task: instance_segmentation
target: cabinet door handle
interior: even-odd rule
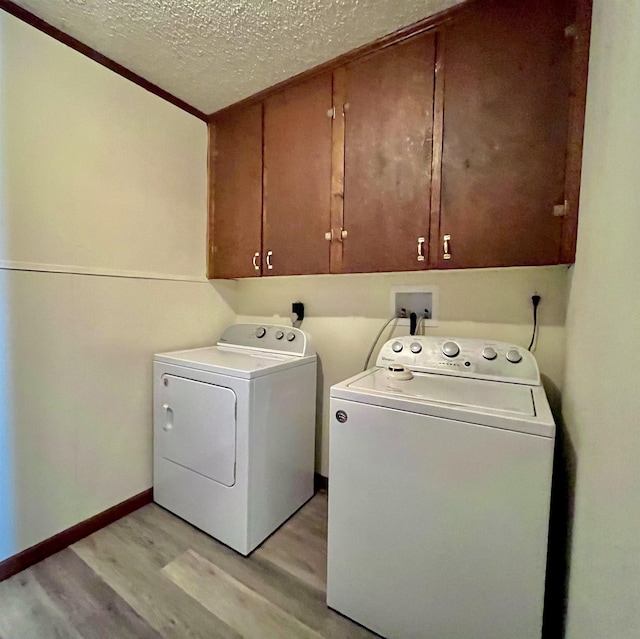
[[[256,252],[253,257],[252,261],[254,269],[254,270],[258,271],[260,268],[258,261],[260,257],[260,253],[258,252]]]
[[[334,239],[334,233],[333,229],[325,233],[325,239],[328,241],[333,242],[335,238],[339,242],[341,242],[348,237],[348,231],[342,228],[339,229],[339,233]]]
[[[425,237],[419,237],[418,239],[417,250],[417,261],[421,262],[425,261],[425,258],[423,249],[425,241]]]
[[[271,258],[273,254],[273,252],[272,251],[268,251],[266,255],[266,263],[268,271],[273,269],[273,266],[271,262]]]
[[[447,260],[451,259],[450,249],[449,244],[451,237],[450,235],[444,235],[443,238],[443,259]]]

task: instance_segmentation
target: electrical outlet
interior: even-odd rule
[[[423,325],[430,326],[436,326],[438,317],[438,289],[435,287],[394,287],[391,291],[391,314],[399,318],[398,325],[409,325],[409,317],[412,312],[416,314],[417,318],[422,320]]]

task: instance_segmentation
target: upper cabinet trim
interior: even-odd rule
[[[565,31],[566,36],[574,38],[571,75],[571,85],[565,182],[566,208],[562,226],[561,252],[558,263],[574,263],[575,255],[582,163],[583,141],[585,119],[592,11],[592,0],[581,0],[576,2],[576,13],[574,27]]]

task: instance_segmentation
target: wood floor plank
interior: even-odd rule
[[[166,566],[163,570],[173,581],[216,616],[238,631],[246,639],[323,639],[320,635],[272,603],[196,553],[190,550]]]
[[[73,550],[142,617],[166,639],[241,639],[240,635],[208,611],[162,573],[152,552],[141,552],[139,545],[123,543],[122,539],[108,527],[71,546]]]
[[[51,600],[45,591],[35,578],[32,569],[30,568],[0,583],[0,636],[4,639],[84,639]]]
[[[285,570],[254,553],[246,558],[208,536],[155,504],[149,504],[126,518],[129,526],[136,524],[130,534],[143,538],[152,534],[156,551],[165,558],[173,558],[190,549],[219,567],[239,581],[298,619],[306,625],[327,638],[354,639],[370,639],[378,636],[330,609],[326,605],[326,593],[301,581]]]
[[[157,505],[150,504],[39,564],[0,584],[0,639],[161,639],[244,639],[276,637],[280,639],[371,639],[377,636],[328,608],[326,604],[323,572],[326,559],[326,493],[315,497],[267,541],[260,550],[245,558]]]
[[[33,566],[32,574],[51,600],[85,639],[101,639],[115,636],[119,639],[161,639],[161,635],[157,632],[145,621],[111,588],[70,549],[67,549]]]
[[[327,511],[328,505],[326,493],[319,493],[294,516],[256,550],[254,554],[267,560],[281,567],[309,585],[326,592],[327,566]]]

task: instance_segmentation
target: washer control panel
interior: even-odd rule
[[[305,356],[313,353],[310,344],[309,336],[303,331],[298,328],[274,325],[235,324],[228,327],[217,342],[217,346],[226,346],[241,347],[294,355]]]
[[[411,371],[425,372],[532,385],[540,385],[539,369],[534,357],[527,349],[516,345],[502,342],[462,338],[446,338],[430,336],[402,336],[384,343],[377,360],[377,366],[386,368],[391,364],[400,364]]]

